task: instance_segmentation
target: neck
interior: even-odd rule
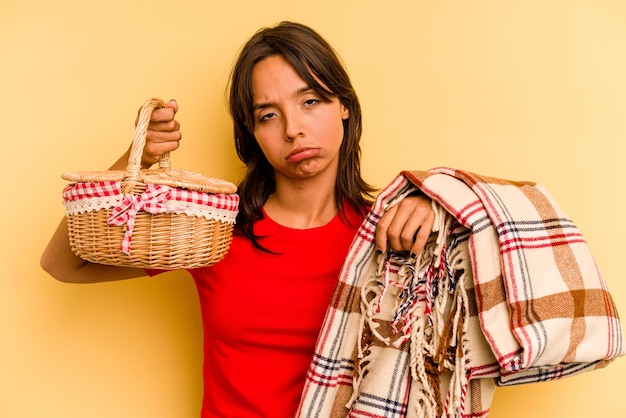
[[[310,179],[303,181],[286,181],[276,178],[276,190],[269,198],[265,204],[264,209],[271,218],[281,225],[297,229],[307,229],[325,225],[332,220],[338,211],[334,196],[335,189],[334,178],[332,183]]]

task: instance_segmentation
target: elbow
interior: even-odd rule
[[[67,280],[64,280],[62,275],[59,273],[55,267],[55,263],[54,263],[47,257],[45,252],[40,259],[40,267],[49,275],[53,278],[59,281],[63,282],[67,282]]]
[[[40,267],[49,275],[53,278],[60,282],[69,283],[80,283],[82,282],[76,279],[79,277],[77,274],[72,274],[72,269],[63,267],[62,263],[59,262],[45,252],[40,259]]]
[[[52,264],[50,260],[46,253],[45,251],[40,258],[40,267],[47,273],[51,276],[55,278],[54,271],[53,262]]]

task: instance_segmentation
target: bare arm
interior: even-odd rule
[[[125,279],[145,276],[146,274],[144,270],[140,268],[111,266],[87,262],[77,256],[71,251],[68,236],[68,229],[65,217],[60,223],[43,253],[40,262],[42,268],[53,277],[60,281],[71,283],[91,283],[120,280]]]
[[[71,250],[69,242],[67,220],[63,218],[41,256],[40,264],[43,269],[56,279],[64,282],[79,283],[90,283],[120,280],[145,276],[145,270],[140,268],[112,266],[92,263],[83,260],[74,254]],[[177,149],[181,138],[178,122],[174,118],[178,107],[175,101],[171,101],[162,109],[158,109],[153,112],[148,130],[144,152],[142,159],[142,165],[146,168],[157,162],[159,157],[165,153]],[[130,151],[129,149],[110,169],[125,169]]]

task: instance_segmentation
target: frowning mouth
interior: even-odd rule
[[[316,156],[320,153],[320,148],[303,147],[299,147],[292,150],[287,156],[285,160],[292,163],[296,163]]]

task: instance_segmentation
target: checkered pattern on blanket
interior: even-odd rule
[[[315,356],[311,364],[298,413],[299,417],[487,417],[496,382],[502,385],[537,382],[565,377],[602,367],[624,352],[621,326],[611,297],[580,232],[542,186],[531,182],[512,182],[447,168],[426,171],[404,172],[382,191],[356,237],[347,258],[318,340]],[[417,188],[430,197],[438,220],[424,252],[415,262],[398,253],[379,258],[373,241],[376,224],[384,212]]]

